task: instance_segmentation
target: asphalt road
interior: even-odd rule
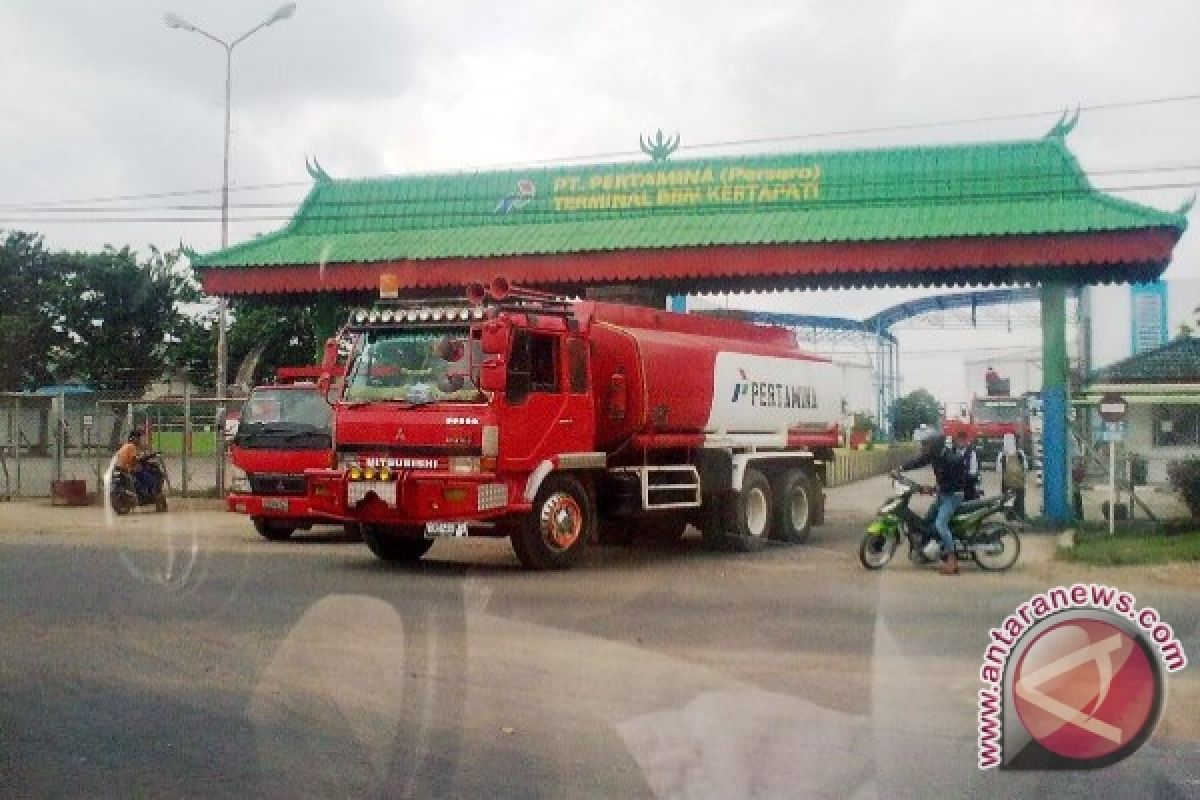
[[[580,569],[552,574],[522,572],[505,541],[440,542],[416,567],[390,567],[328,528],[283,544],[260,541],[245,519],[208,509],[107,520],[102,511],[0,504],[0,795],[130,797],[782,797],[1200,797],[1200,681],[1194,666],[1171,678],[1166,711],[1153,738],[1130,759],[1094,773],[985,773],[976,769],[976,692],[987,632],[1033,593],[1081,578],[1120,585],[1163,613],[1194,660],[1200,656],[1195,568],[1097,570],[1052,563],[1053,537],[1029,535],[1019,567],[999,576],[969,568],[953,579],[912,567],[904,557],[879,574],[863,571],[855,553],[863,525],[887,491],[875,480],[831,492],[829,522],[803,547],[777,547],[749,556],[707,553],[694,535],[677,544],[595,549]]]

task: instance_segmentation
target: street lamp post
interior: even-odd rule
[[[228,243],[229,177],[231,121],[231,79],[232,55],[235,47],[260,30],[273,24],[290,18],[296,11],[295,2],[281,6],[267,18],[237,38],[227,42],[173,13],[166,14],[164,20],[168,27],[195,33],[221,46],[225,52],[225,77],[223,167],[221,191],[221,249],[227,248]],[[224,427],[226,411],[225,402],[227,391],[227,300],[221,295],[218,299],[218,327],[216,381],[217,403],[217,441],[219,445],[216,472],[218,493],[224,496]]]

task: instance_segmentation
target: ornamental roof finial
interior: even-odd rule
[[[305,166],[308,173],[316,183],[328,183],[332,181],[331,177],[328,174],[321,166],[315,156],[310,161],[306,156]]]
[[[1077,106],[1073,114],[1069,110],[1065,110],[1059,119],[1044,138],[1050,138],[1054,137],[1063,138],[1073,130],[1078,122],[1080,114],[1080,108]]]
[[[660,127],[654,137],[649,142],[639,133],[639,142],[641,150],[655,162],[666,161],[668,157],[678,149],[680,137],[677,132],[673,139],[669,137],[665,138]]]

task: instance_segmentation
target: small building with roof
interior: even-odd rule
[[[1092,373],[1075,398],[1076,405],[1089,408],[1097,406],[1102,396],[1109,393],[1121,394],[1127,404],[1125,445],[1128,453],[1144,459],[1147,467],[1146,481],[1153,484],[1167,483],[1167,465],[1173,461],[1200,457],[1200,338],[1182,336],[1158,348],[1135,355]]]

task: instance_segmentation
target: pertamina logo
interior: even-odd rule
[[[815,389],[811,386],[765,381],[754,381],[749,379],[745,370],[739,368],[738,373],[741,380],[734,385],[734,391],[731,403],[745,402],[754,407],[812,409],[817,409],[817,399]]]

